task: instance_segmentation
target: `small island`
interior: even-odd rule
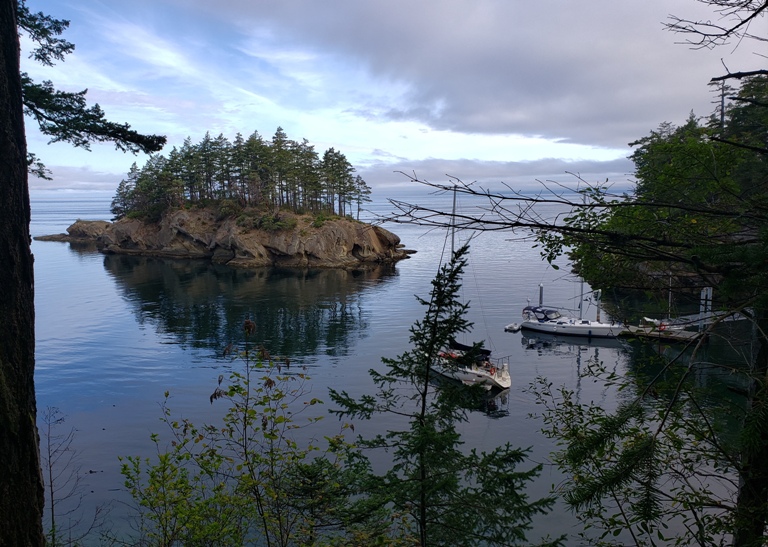
[[[220,218],[215,209],[207,208],[169,210],[158,221],[124,218],[114,222],[78,220],[67,229],[67,233],[34,238],[43,241],[93,242],[100,252],[107,253],[191,259],[207,259],[215,263],[244,268],[271,266],[308,268],[313,267],[358,269],[393,263],[406,258],[414,251],[405,250],[398,236],[380,227],[341,217],[322,220],[315,217],[282,212],[275,216],[250,216],[246,211],[236,218],[231,216]]]
[[[300,143],[289,139],[279,126],[271,140],[266,140],[256,131],[247,138],[238,133],[232,143],[222,135],[214,138],[207,133],[200,143],[194,145],[188,137],[181,148],[174,147],[167,157],[154,153],[141,169],[134,163],[125,179],[120,182],[111,205],[114,222],[78,220],[67,229],[67,233],[34,238],[43,241],[93,242],[100,252],[172,258],[207,259],[215,263],[244,268],[270,266],[293,267],[318,267],[356,269],[394,263],[414,252],[404,249],[398,236],[380,227],[360,222],[352,214],[355,208],[358,216],[362,204],[370,201],[371,190],[342,153],[332,148],[325,151],[321,158],[305,138]]]

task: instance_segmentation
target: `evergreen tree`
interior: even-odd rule
[[[141,171],[141,185],[136,185],[135,173],[129,173],[128,179],[120,184],[112,202],[116,219],[134,212],[135,216],[156,218],[168,207],[183,206],[185,200],[193,201],[235,199],[240,206],[269,207],[286,207],[296,212],[308,212],[316,214],[333,214],[337,205],[339,215],[352,213],[351,206],[356,203],[358,216],[362,203],[370,201],[371,190],[362,178],[353,176],[355,169],[343,154],[332,148],[326,151],[321,161],[314,147],[305,138],[300,142],[289,140],[282,128],[278,128],[272,140],[267,142],[255,131],[247,140],[237,133],[234,143],[230,143],[222,134],[213,139],[208,132],[199,143],[194,144],[188,136],[180,149],[173,148],[167,159],[157,155],[150,157]]]
[[[343,154],[331,147],[324,153],[322,161],[322,177],[325,190],[325,200],[330,212],[334,212],[334,206],[338,202],[338,207],[335,212],[340,215],[344,215],[344,205],[349,197],[352,175],[354,169]]]
[[[294,173],[296,180],[294,185],[296,193],[295,200],[297,208],[306,209],[312,212],[319,212],[320,186],[319,165],[320,161],[317,153],[313,145],[309,144],[308,140],[303,138],[301,143],[296,143],[295,152],[295,166]]]
[[[203,197],[202,178],[200,171],[198,158],[197,146],[192,143],[191,137],[187,137],[184,142],[179,152],[180,171],[182,183],[184,187],[187,199],[194,203]]]
[[[541,466],[533,466],[525,471],[516,471],[517,466],[526,463],[526,451],[514,448],[508,443],[488,453],[462,449],[463,444],[456,425],[467,420],[467,408],[476,402],[482,388],[465,386],[434,388],[430,380],[430,366],[453,337],[470,329],[472,325],[465,318],[467,305],[459,302],[460,281],[466,262],[467,246],[457,251],[449,264],[443,266],[433,281],[430,300],[417,299],[426,309],[423,320],[417,322],[410,328],[412,348],[395,359],[383,359],[387,372],[369,371],[378,389],[375,396],[366,395],[357,401],[347,393],[331,390],[331,398],[342,408],[335,413],[343,417],[369,419],[376,415],[393,415],[407,419],[407,429],[392,430],[370,439],[360,438],[357,444],[365,449],[390,450],[393,461],[391,469],[382,475],[371,475],[366,484],[372,505],[391,507],[393,514],[404,516],[400,535],[416,530],[416,543],[424,547],[436,545],[528,545],[526,535],[534,515],[546,512],[554,502],[550,497],[530,502],[524,491],[526,484],[538,475]]]
[[[245,139],[239,131],[236,135],[231,147],[230,167],[231,179],[231,193],[230,198],[235,198],[243,204],[247,203],[247,198],[248,190],[247,186],[248,166],[248,159]]]
[[[129,171],[126,179],[122,179],[118,186],[116,193],[111,203],[111,212],[113,215],[113,220],[117,220],[124,217],[130,212],[136,209],[136,197],[135,193],[140,173],[139,168],[134,161]]]
[[[34,276],[29,234],[30,211],[27,172],[32,156],[27,154],[23,114],[31,116],[54,141],[64,141],[87,149],[90,142],[112,141],[120,150],[152,152],[162,148],[165,137],[140,135],[127,125],[107,121],[98,105],[86,107],[85,92],[67,93],[56,91],[51,83],[36,84],[20,70],[19,33],[25,33],[37,46],[31,55],[35,60],[50,65],[72,51],[75,46],[59,37],[70,23],[29,11],[23,0],[0,0],[0,9],[0,154],[3,166],[0,183],[0,286],[0,314],[3,324],[0,334],[0,454],[0,545],[24,546],[43,545],[42,523],[43,491],[41,479],[34,385]]]
[[[249,202],[254,205],[272,201],[272,197],[274,190],[272,184],[273,179],[271,168],[271,150],[258,131],[254,131],[246,141],[246,147],[248,160],[247,179]]]
[[[65,92],[55,89],[52,82],[35,83],[26,73],[20,72],[23,93],[24,113],[36,121],[42,133],[51,137],[51,142],[68,142],[74,146],[90,150],[90,142],[112,142],[118,150],[135,153],[141,152],[148,153],[160,150],[167,140],[164,136],[141,134],[131,129],[129,124],[110,122],[98,104],[88,107],[86,101],[87,90],[76,92]],[[69,26],[69,21],[55,19],[42,13],[33,13],[27,8],[25,0],[17,0],[17,27],[39,45],[30,56],[42,64],[51,66],[57,61],[63,61],[66,55],[74,51],[74,44],[59,37]]]
[[[356,218],[359,219],[361,208],[364,203],[368,203],[372,201],[370,197],[371,193],[371,189],[360,175],[357,175],[354,180],[354,195],[353,202],[357,204]]]
[[[273,177],[275,188],[275,196],[276,200],[273,204],[276,209],[286,203],[286,190],[285,185],[291,165],[291,158],[290,149],[291,143],[282,127],[278,127],[276,130],[271,142],[271,170]]]
[[[551,261],[566,253],[593,287],[621,290],[641,289],[643,298],[690,294],[704,287],[716,287],[715,309],[725,315],[737,312],[751,321],[750,347],[742,351],[744,361],[737,366],[715,360],[711,366],[726,367],[745,387],[735,405],[733,395],[690,387],[700,353],[696,347],[689,365],[676,374],[679,363],[669,362],[650,384],[635,385],[632,376],[591,369],[608,386],[619,386],[624,399],[616,411],[606,411],[598,405],[581,404],[568,389],[555,393],[545,379],[538,390],[548,407],[546,430],[564,446],[555,456],[570,478],[560,486],[568,502],[589,527],[610,534],[631,534],[637,544],[723,544],[730,539],[738,547],[765,545],[768,525],[768,322],[768,229],[766,213],[768,182],[764,125],[768,77],[759,75],[748,78],[727,109],[723,127],[718,123],[705,126],[692,117],[680,128],[667,124],[640,141],[633,157],[637,166],[638,185],[634,194],[614,195],[606,184],[585,185],[576,199],[560,194],[545,198],[477,190],[468,185],[428,185],[446,191],[457,191],[487,200],[494,217],[464,215],[462,222],[476,230],[522,229],[536,234],[544,258]],[[400,203],[400,208],[414,221],[433,226],[450,225],[454,219],[447,211],[440,222],[434,210]],[[537,205],[544,203],[568,207],[571,211],[550,223],[538,216]],[[716,325],[705,332],[711,339],[719,336]],[[671,386],[661,381],[669,375],[674,379]],[[727,417],[730,430],[724,432],[721,426]]]

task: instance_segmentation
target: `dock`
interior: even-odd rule
[[[691,331],[673,328],[661,329],[654,325],[649,326],[628,326],[620,334],[620,336],[627,337],[636,337],[650,340],[674,342],[689,342],[694,341],[700,338],[704,335],[704,331]]]

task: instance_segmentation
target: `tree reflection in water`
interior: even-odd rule
[[[241,270],[194,260],[177,260],[119,255],[105,255],[104,268],[116,281],[125,298],[133,304],[139,322],[153,324],[158,332],[173,337],[176,342],[184,346],[214,350],[219,355],[228,344],[240,340],[243,320],[250,317],[256,324],[254,339],[261,340],[272,355],[297,358],[322,354],[345,356],[352,340],[365,336],[367,325],[366,313],[361,304],[361,297],[367,290],[393,279],[398,273],[393,266],[362,271],[350,271],[334,269],[315,269],[307,270],[268,268],[253,270]]]

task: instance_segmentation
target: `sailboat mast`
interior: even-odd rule
[[[453,189],[453,200],[451,220],[451,259],[454,253],[455,247],[455,224],[456,202],[456,187],[454,184]]]

